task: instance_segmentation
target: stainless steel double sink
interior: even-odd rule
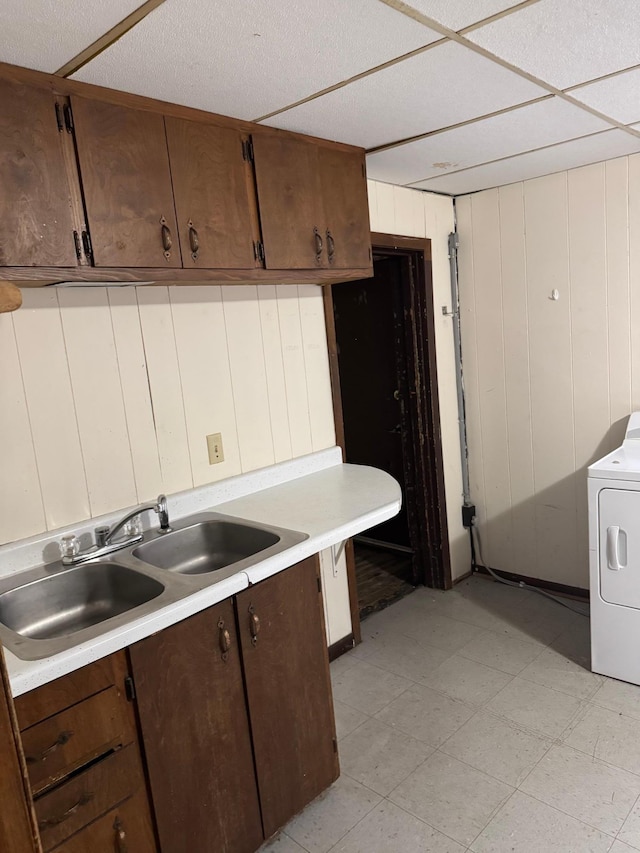
[[[0,582],[0,639],[5,647],[22,659],[36,661],[97,637],[134,619],[148,615],[197,591],[248,568],[305,540],[307,535],[293,531],[245,521],[216,513],[200,513],[175,522],[170,532],[147,531],[142,542],[105,557],[70,566],[57,562],[19,573]]]

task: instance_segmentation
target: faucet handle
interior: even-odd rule
[[[66,557],[71,558],[76,556],[80,551],[80,540],[73,534],[68,534],[61,537],[60,548],[62,557]]]

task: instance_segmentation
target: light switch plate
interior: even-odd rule
[[[213,465],[224,461],[224,456],[221,433],[215,433],[206,436],[208,450],[209,464]]]

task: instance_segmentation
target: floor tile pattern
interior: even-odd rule
[[[422,588],[363,622],[363,643],[331,664],[342,777],[263,848],[262,853],[508,853],[627,853],[640,850],[640,688],[597,675],[589,670],[589,620],[533,592],[503,586],[481,578],[471,578],[447,593]]]

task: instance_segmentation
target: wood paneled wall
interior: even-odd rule
[[[588,588],[588,529],[586,467],[621,442],[629,413],[640,406],[640,299],[637,286],[640,278],[640,155],[634,155],[456,199],[459,234],[463,348],[472,496],[477,506],[485,560],[493,567],[578,587]]]
[[[452,319],[442,314],[442,305],[451,311],[450,276],[448,254],[448,236],[455,228],[453,203],[452,198],[368,180],[371,225],[372,231],[430,239],[432,251],[433,297],[434,304],[438,382],[444,465],[446,500],[453,580],[470,573],[470,555],[468,534],[461,525],[461,509],[463,501],[453,334]]]
[[[24,306],[17,312],[0,316],[0,544],[151,499],[160,492],[175,492],[335,445],[335,439],[321,288],[314,286],[259,286],[41,288],[23,290]],[[205,435],[222,432],[225,462],[209,466]]]

